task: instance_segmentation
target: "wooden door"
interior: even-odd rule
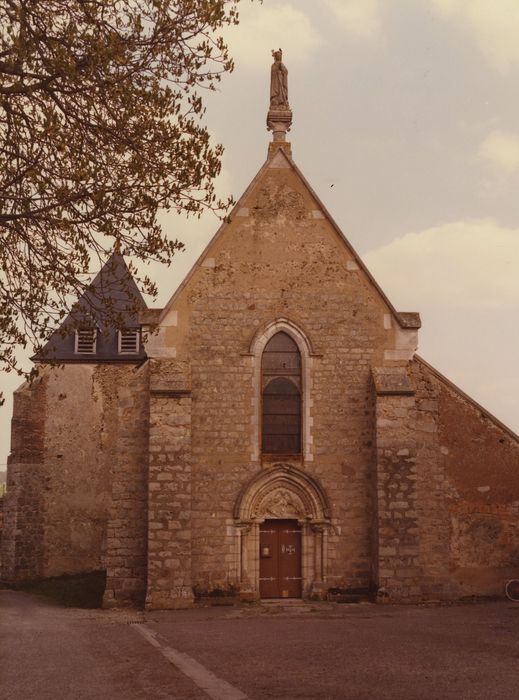
[[[295,520],[266,520],[260,527],[260,598],[300,598],[302,594],[301,558],[302,544],[302,533],[301,528]]]

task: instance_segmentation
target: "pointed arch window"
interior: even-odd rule
[[[296,343],[287,333],[277,332],[265,346],[262,357],[262,453],[267,454],[301,454],[301,356]]]

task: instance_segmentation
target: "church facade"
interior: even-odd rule
[[[364,592],[377,601],[410,602],[501,594],[505,579],[517,576],[519,564],[519,438],[416,354],[420,321],[417,313],[396,311],[294,164],[285,134],[292,117],[287,104],[277,101],[268,114],[273,136],[266,161],[230,215],[164,309],[143,309],[138,317],[129,313],[127,327],[106,339],[94,325],[80,328],[60,342],[51,361],[40,356],[40,377],[16,392],[2,543],[2,577],[11,582],[92,571],[107,571],[105,606],[135,603],[152,609],[190,606],[202,596],[226,591],[243,599],[298,598],[326,599],[335,591]],[[101,274],[113,275],[114,266],[128,274],[123,259],[115,256]]]

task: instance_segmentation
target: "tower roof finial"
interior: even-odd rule
[[[277,143],[286,141],[286,134],[290,129],[292,122],[292,113],[288,99],[288,71],[282,61],[282,48],[276,50],[272,50],[272,55],[274,59],[271,69],[270,94],[270,105],[267,117],[267,129],[273,132],[273,142]]]

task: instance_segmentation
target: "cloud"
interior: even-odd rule
[[[322,44],[322,39],[307,16],[291,4],[277,2],[273,5],[273,0],[265,0],[262,4],[257,2],[249,3],[241,2],[239,8],[239,25],[228,29],[223,32],[224,37],[229,46],[237,67],[256,71],[265,71],[271,62],[270,50],[281,47],[287,60],[293,65],[311,59],[313,52]]]
[[[377,36],[380,31],[380,9],[379,0],[325,0],[325,3],[345,30],[362,38],[371,38]]]
[[[416,233],[409,233],[365,255],[364,260],[392,301],[398,306],[406,308],[412,306],[418,310],[442,306],[451,310],[487,310],[509,308],[519,311],[519,229],[504,228],[491,219],[452,222]]]
[[[433,0],[433,6],[442,17],[452,20],[467,28],[473,35],[479,48],[491,63],[502,73],[507,73],[514,67],[519,67],[519,0]]]
[[[515,171],[519,170],[519,134],[494,130],[485,138],[481,144],[479,152],[480,156],[488,161],[495,166],[509,174]]]
[[[366,263],[385,292],[398,309],[419,311],[424,322],[419,334],[419,353],[470,395],[514,430],[519,433],[519,373],[512,371],[516,364],[519,345],[519,330],[515,321],[519,312],[519,230],[502,227],[493,220],[455,221],[419,232],[405,235],[363,256]]]

